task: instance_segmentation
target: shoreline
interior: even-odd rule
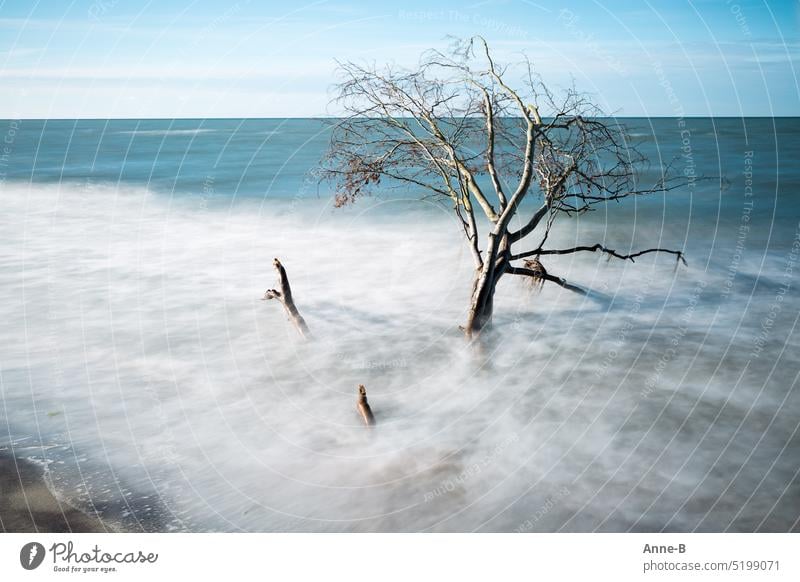
[[[58,499],[48,487],[44,469],[27,460],[14,456],[12,451],[5,447],[0,449],[0,529],[6,533],[111,533],[117,530],[96,517],[87,514]]]

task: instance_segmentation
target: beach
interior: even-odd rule
[[[117,531],[100,520],[75,509],[68,504],[56,498],[47,486],[43,468],[21,458],[14,457],[9,450],[0,448],[0,527],[4,532],[27,533],[62,533],[66,532],[79,533]]]

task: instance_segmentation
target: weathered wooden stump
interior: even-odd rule
[[[374,426],[376,423],[370,406],[367,399],[366,393],[366,389],[364,385],[359,385],[359,393],[357,405],[358,410],[364,421],[367,426]]]

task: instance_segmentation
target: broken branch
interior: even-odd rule
[[[284,307],[290,320],[293,324],[301,336],[305,339],[309,339],[311,335],[307,325],[304,319],[299,313],[293,300],[291,289],[286,271],[279,259],[275,258],[273,264],[279,275],[279,290],[273,289],[267,290],[261,300],[266,300],[277,299]]]

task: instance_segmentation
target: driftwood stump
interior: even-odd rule
[[[364,385],[359,385],[359,393],[357,406],[358,410],[366,425],[370,427],[376,425],[375,420],[366,396],[366,389]]]
[[[261,300],[267,300],[276,299],[281,302],[286,311],[289,318],[301,336],[305,339],[309,339],[311,335],[307,325],[304,319],[299,313],[293,300],[291,289],[286,271],[279,259],[275,258],[273,264],[279,275],[279,290],[271,289],[267,290]]]

